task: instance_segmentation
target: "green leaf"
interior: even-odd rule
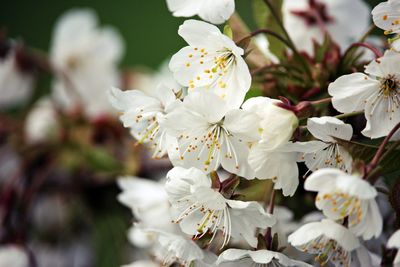
[[[108,172],[112,172],[117,170],[121,167],[119,162],[105,149],[100,147],[91,147],[89,148],[84,150],[84,155],[88,165],[95,170],[100,171]]]
[[[400,150],[399,145],[400,143],[396,142],[397,143],[389,143],[386,148],[386,151],[383,155],[380,161],[379,165],[381,169],[380,174],[387,177],[395,177],[400,175],[400,171],[398,165],[400,161]],[[358,159],[362,160],[366,163],[370,162],[378,150],[379,146],[351,141],[336,139],[340,145],[344,147],[350,154],[354,159]]]
[[[282,30],[277,22],[266,5],[263,0],[253,0],[252,4],[253,10],[253,14],[256,24],[259,28],[263,28],[271,30],[283,36],[284,36]],[[286,50],[285,45],[274,37],[268,36],[267,37],[270,45],[269,48],[271,52],[279,58],[282,59],[284,55],[284,51]],[[283,0],[273,0],[271,2],[279,13],[279,14],[282,19],[282,14],[281,9],[282,11]]]

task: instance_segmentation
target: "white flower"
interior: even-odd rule
[[[139,241],[145,239],[154,239],[150,236],[144,235],[142,229],[142,224],[147,228],[158,229],[164,231],[173,233],[176,232],[176,225],[170,222],[172,219],[170,215],[170,206],[167,194],[162,183],[135,177],[120,177],[118,180],[118,185],[122,191],[117,197],[120,202],[131,209],[136,219],[140,221],[140,224],[134,226],[130,231],[130,240],[139,240],[133,243],[147,243]],[[140,238],[144,236],[146,238]]]
[[[400,52],[400,43],[399,39],[400,29],[400,2],[393,0],[388,0],[390,1],[383,2],[379,4],[372,10],[373,20],[375,25],[380,28],[384,30],[386,35],[391,34],[396,34],[396,37],[391,40],[391,44],[393,49]]]
[[[390,34],[394,33],[399,34],[400,32],[400,2],[396,0],[391,0],[379,3],[372,11],[373,19],[375,25],[381,29],[385,30],[385,34]]]
[[[283,108],[279,107],[278,104],[282,104],[282,101],[265,97],[254,97],[249,99],[243,103],[242,107],[244,110],[253,112],[259,116],[260,123],[259,124],[259,131],[261,134],[261,139],[275,144],[286,142],[290,139],[298,125],[298,118],[293,112]]]
[[[169,66],[174,75],[175,79],[184,86],[187,86],[190,93],[194,91],[212,91],[228,102],[228,106],[239,107],[242,103],[246,94],[250,87],[251,83],[251,76],[247,65],[242,57],[244,53],[243,49],[238,47],[230,38],[221,33],[219,29],[215,26],[207,23],[195,20],[186,20],[179,28],[178,34],[183,37],[189,46],[183,48],[171,58]]]
[[[299,145],[299,151],[302,152],[300,161],[304,161],[309,170],[314,171],[318,170],[318,169],[331,167],[340,169],[347,172],[351,173],[352,163],[352,157],[345,149],[345,148],[338,144],[335,138],[348,141],[352,138],[353,130],[351,124],[346,124],[342,121],[333,117],[322,117],[318,118],[310,118],[307,122],[307,130],[315,137],[321,141],[313,141],[298,143],[295,144]]]
[[[30,264],[27,252],[25,251],[21,248],[15,245],[2,245],[4,246],[0,246],[0,266],[4,267],[8,266],[17,267],[28,267],[31,265]]]
[[[369,26],[370,18],[370,10],[367,4],[360,0],[315,0],[311,1],[307,0],[285,0],[283,6],[283,11],[284,25],[295,44],[299,49],[307,52],[313,55],[313,39],[321,44],[324,39],[324,32],[326,31],[330,34],[334,41],[338,43],[342,49],[346,49],[350,44],[360,39]]]
[[[296,116],[293,112],[277,106],[281,101],[276,100],[265,97],[257,97],[247,100],[242,106],[244,110],[253,112],[258,115],[260,122],[258,125],[261,139],[258,143],[252,145],[248,159],[249,164],[255,172],[258,179],[272,179],[275,184],[275,189],[282,189],[284,196],[293,195],[298,185],[298,177],[297,154],[292,147],[292,143],[288,142],[292,135],[298,124],[298,120]]]
[[[281,253],[267,250],[259,250],[255,251],[236,249],[228,249],[221,254],[218,259],[217,265],[222,267],[225,266],[235,267],[233,266],[242,267],[262,266],[271,267],[290,266],[297,267],[312,267],[309,264],[302,262],[290,259],[285,255]]]
[[[385,136],[400,122],[400,94],[399,90],[400,80],[400,54],[389,50],[382,58],[373,61],[365,67],[365,71],[369,76],[363,73],[355,73],[343,76],[339,78],[334,82],[330,84],[328,89],[329,93],[332,97],[332,103],[335,109],[343,113],[358,111],[364,111],[368,123],[362,133],[366,136],[372,138],[377,138]]]
[[[36,143],[40,142],[45,141],[50,137],[54,137],[55,133],[57,133],[58,127],[57,113],[50,99],[45,97],[38,101],[30,111],[26,119],[25,124],[25,132],[26,140],[30,143]]]
[[[248,164],[247,159],[249,148],[248,143],[255,141],[259,138],[258,125],[258,118],[254,113],[239,109],[230,109],[228,105],[220,98],[216,95],[210,92],[195,92],[184,98],[183,104],[165,117],[165,125],[168,129],[171,136],[178,137],[178,146],[169,150],[169,156],[174,165],[180,165],[186,167],[195,167],[206,172],[210,172],[218,169],[220,165],[226,170],[249,179],[254,178],[254,173]]]
[[[167,0],[168,9],[172,12],[174,16],[179,17],[189,17],[197,15],[204,20],[205,20],[214,24],[219,24],[223,23],[230,18],[233,13],[235,9],[235,4],[234,0],[221,0],[217,1],[209,0],[204,0],[200,1],[194,0]]]
[[[158,235],[158,242],[161,247],[164,251],[163,256],[163,266],[169,266],[175,262],[179,262],[182,266],[189,267],[193,261],[202,260],[204,257],[203,251],[191,240],[178,235],[175,235],[167,233],[159,232]]]
[[[400,249],[400,230],[397,230],[389,239],[387,244],[388,248]],[[399,267],[400,265],[400,251],[398,251],[395,258],[393,263],[394,265],[394,267]]]
[[[299,174],[297,163],[297,154],[292,147],[292,143],[287,142],[278,144],[271,143],[267,141],[262,141],[253,145],[249,154],[248,160],[250,165],[254,170],[258,179],[271,179],[274,183],[274,189],[282,189],[283,196],[293,196],[298,186],[299,182],[298,178]]]
[[[5,55],[0,55],[0,108],[8,108],[27,101],[31,95],[33,87],[34,79],[32,74],[21,69],[17,62],[16,57],[16,49],[11,46]]]
[[[119,79],[117,71],[117,64],[123,53],[123,44],[119,33],[114,29],[110,27],[99,28],[96,14],[92,10],[86,9],[70,10],[60,18],[56,25],[54,32],[53,41],[51,47],[51,60],[56,69],[59,73],[59,77],[54,83],[54,97],[61,104],[63,108],[69,111],[80,106],[88,116],[93,117],[108,113],[113,110],[107,99],[107,92],[111,86],[119,86]]]
[[[165,128],[162,123],[165,118],[165,115],[176,107],[179,101],[172,90],[168,89],[163,86],[160,86],[155,89],[154,95],[147,95],[141,91],[135,90],[122,91],[116,88],[112,88],[109,92],[109,100],[114,107],[122,113],[120,119],[123,123],[125,127],[129,127],[131,129],[131,133],[139,143],[146,143],[154,151],[153,156],[155,158],[160,158],[165,155],[170,144],[174,142],[174,138],[168,135]]]
[[[331,219],[336,220],[348,218],[348,228],[358,236],[362,236],[365,239],[370,239],[373,237],[379,237],[382,231],[382,217],[376,202],[377,191],[374,187],[360,177],[355,175],[350,175],[337,169],[321,169],[310,175],[306,180],[304,186],[306,190],[318,192],[316,200],[316,205],[325,215]]]
[[[311,254],[317,254],[316,260],[323,266],[329,262],[338,267],[349,267],[351,263],[352,259],[351,253],[357,249],[360,245],[359,241],[353,233],[343,226],[331,220],[325,219],[320,222],[314,222],[304,225],[288,237],[288,240],[291,245],[304,252]]]
[[[167,175],[166,191],[168,192],[170,202],[177,212],[176,221],[180,226],[183,232],[200,238],[208,232],[213,234],[212,241],[219,230],[223,232],[224,239],[222,246],[227,245],[231,237],[236,238],[244,238],[252,247],[256,247],[257,241],[255,235],[257,228],[264,229],[275,224],[275,219],[270,215],[265,212],[261,205],[256,202],[246,202],[227,199],[222,194],[211,187],[211,180],[201,171],[194,168],[186,169],[179,167],[174,167]]]

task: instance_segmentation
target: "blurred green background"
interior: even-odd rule
[[[173,17],[167,9],[165,0],[149,0],[145,1],[131,0],[108,1],[104,0],[93,1],[71,0],[40,0],[36,1],[3,1],[0,10],[0,25],[6,27],[10,37],[23,39],[30,46],[46,50],[49,46],[54,23],[63,12],[74,7],[91,7],[96,10],[99,15],[102,24],[110,24],[119,29],[126,43],[126,52],[122,65],[127,66],[143,65],[155,68],[170,55],[176,52],[184,43],[182,39],[177,36],[177,29],[184,19]],[[237,10],[252,29],[251,8],[251,0],[236,0]],[[368,0],[372,4],[377,4],[380,0]]]

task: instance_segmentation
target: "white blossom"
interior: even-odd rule
[[[306,190],[318,192],[316,200],[316,206],[329,218],[333,220],[348,219],[348,228],[358,236],[362,236],[365,239],[370,239],[373,237],[379,237],[382,231],[382,217],[375,199],[377,195],[376,189],[366,181],[357,175],[350,175],[340,170],[327,168],[316,171],[307,178],[304,186]]]
[[[333,220],[325,219],[320,222],[312,222],[302,226],[292,234],[288,238],[289,243],[293,246],[302,251],[311,254],[317,254],[316,259],[323,266],[329,262],[330,262],[337,267],[349,267],[352,260],[352,252],[356,250],[360,245],[359,241],[355,235],[349,230],[343,226],[334,222]]]
[[[373,19],[375,25],[380,28],[384,30],[386,35],[393,34],[397,34],[391,41],[392,48],[397,51],[400,51],[400,43],[399,39],[400,29],[400,3],[395,0],[391,0],[379,3],[372,11]]]
[[[153,95],[147,95],[141,91],[135,90],[122,91],[116,88],[112,88],[109,92],[109,100],[114,107],[122,113],[120,119],[123,123],[125,127],[130,127],[131,133],[139,143],[146,143],[153,151],[153,158],[160,158],[165,155],[169,146],[174,142],[174,138],[166,133],[166,128],[162,125],[166,114],[172,111],[180,103],[173,91],[161,85],[155,89]]]
[[[242,108],[247,111],[253,112],[259,116],[259,131],[261,135],[261,140],[264,140],[276,144],[288,141],[292,137],[293,133],[298,126],[298,118],[292,111],[279,107],[278,104],[282,104],[282,101],[265,97],[254,97],[247,100],[243,103]]]
[[[254,173],[247,162],[247,158],[249,150],[249,143],[255,141],[259,138],[258,125],[258,117],[252,112],[239,109],[232,109],[220,98],[216,95],[210,92],[195,92],[185,97],[182,105],[170,113],[165,118],[165,125],[169,131],[170,135],[178,138],[178,144],[175,148],[171,148],[169,152],[169,156],[174,165],[189,167],[193,166],[206,172],[210,172],[218,169],[220,165],[226,170],[244,177],[250,179],[254,178]]]
[[[123,44],[119,33],[113,28],[108,26],[99,28],[96,14],[91,9],[76,9],[68,12],[59,19],[54,30],[53,39],[51,46],[51,60],[56,70],[59,74],[53,85],[53,93],[55,98],[65,110],[70,111],[79,107],[91,118],[106,114],[113,110],[107,99],[107,92],[111,86],[118,86],[120,81],[118,76],[117,65],[123,53]]]
[[[400,248],[400,230],[397,230],[389,239],[387,244],[388,248],[397,249],[399,250]],[[399,267],[400,265],[400,251],[398,251],[395,258],[393,263],[394,265],[394,267]]]
[[[139,222],[138,224],[134,224],[130,230],[128,235],[131,242],[137,246],[146,247],[154,243],[156,237],[153,232],[149,233],[146,229],[149,228],[172,233],[178,233],[178,229],[175,224],[171,223],[170,209],[170,205],[168,201],[168,197],[163,183],[135,177],[120,177],[118,180],[118,185],[122,191],[117,197],[120,202],[131,209],[135,217]]]
[[[257,228],[263,229],[274,224],[275,220],[271,215],[266,213],[260,204],[256,202],[246,202],[228,199],[224,197],[222,193],[211,187],[211,179],[203,172],[195,168],[186,169],[179,167],[174,167],[168,174],[166,188],[171,204],[176,210],[175,222],[179,224],[183,232],[194,236],[199,239],[207,233],[212,233],[213,235],[210,241],[211,243],[218,231],[222,231],[224,238],[222,246],[227,245],[231,237],[236,238],[244,238],[252,247],[256,247],[257,243],[257,239],[255,235]]]
[[[218,0],[220,1],[206,0],[199,1],[193,0],[167,0],[168,9],[172,12],[174,16],[179,17],[191,17],[197,15],[204,20],[205,20],[214,24],[219,24],[223,23],[230,18],[233,13],[235,9],[235,4],[234,0]]]
[[[385,136],[400,122],[400,96],[399,92],[400,64],[400,54],[391,51],[387,51],[384,56],[371,62],[365,69],[365,73],[355,73],[343,76],[339,78],[334,82],[330,84],[328,89],[329,93],[332,97],[332,103],[335,109],[343,113],[359,111],[364,111],[368,123],[362,133],[366,136],[372,138],[377,138]]]
[[[160,264],[157,263],[153,261],[147,260],[139,260],[127,265],[123,265],[120,267],[160,267]]]
[[[195,20],[186,20],[179,28],[178,34],[190,45],[183,48],[172,57],[169,66],[174,75],[175,79],[184,86],[188,87],[188,92],[201,91],[212,91],[228,102],[228,106],[239,107],[242,103],[246,94],[250,87],[251,83],[251,76],[247,65],[243,58],[244,52],[242,48],[237,47],[235,43],[228,37],[220,32],[216,26],[203,22]]]
[[[4,55],[0,55],[0,108],[9,108],[27,101],[31,95],[33,90],[34,80],[33,75],[28,72],[23,70],[18,64],[16,57],[16,51],[14,47],[10,47],[8,52]]]
[[[328,116],[318,118],[316,117],[307,119],[307,129],[317,140],[306,142],[298,142],[295,144],[299,145],[299,151],[302,151],[300,161],[304,161],[309,170],[314,171],[318,170],[318,169],[331,167],[340,169],[347,172],[351,172],[352,166],[352,157],[346,150],[344,147],[338,144],[337,139],[348,141],[352,138],[353,132],[352,126],[350,124],[346,124],[342,121],[333,117],[326,117]]]
[[[4,266],[4,267],[8,266],[17,267],[29,267],[30,265],[29,258],[27,252],[22,248],[16,245],[3,245],[1,246],[0,247],[0,266]]]
[[[253,112],[257,114],[259,118],[258,130],[260,134],[260,142],[252,144],[248,159],[249,164],[254,171],[258,179],[273,179],[275,189],[282,189],[285,196],[293,195],[299,183],[298,178],[297,154],[289,141],[298,124],[298,120],[296,116],[293,112],[280,107],[276,104],[282,103],[281,101],[272,99],[265,97],[258,97],[247,100],[242,106],[244,110]]]
[[[217,265],[222,267],[226,266],[233,267],[250,267],[254,266],[277,267],[283,266],[304,267],[312,267],[308,264],[300,261],[293,260],[281,253],[273,251],[265,250],[259,250],[255,251],[238,249],[228,249],[221,254],[218,259]]]
[[[325,32],[328,32],[335,42],[339,44],[342,49],[346,49],[350,44],[359,40],[368,28],[370,21],[370,10],[367,4],[361,0],[315,0],[311,1],[307,0],[285,0],[283,4],[283,15],[285,27],[295,44],[299,49],[307,52],[313,56],[313,40],[321,44],[324,40]]]
[[[26,119],[25,124],[25,136],[28,143],[37,143],[45,141],[50,137],[54,137],[54,135],[59,131],[59,126],[57,117],[57,113],[51,99],[45,97],[38,100],[30,111]]]

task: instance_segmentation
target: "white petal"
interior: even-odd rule
[[[306,244],[322,235],[323,235],[338,242],[345,250],[350,251],[354,250],[360,245],[359,241],[356,236],[351,233],[347,228],[328,219],[325,219],[320,222],[314,222],[306,224],[301,227],[288,237],[289,243],[294,246],[300,246]]]
[[[384,56],[378,59],[371,61],[371,63],[366,66],[365,71],[365,72],[369,74],[377,77],[384,78],[390,75],[397,74],[397,78],[399,76],[400,72],[399,67],[400,69],[400,57],[399,53],[389,50],[385,52]]]
[[[299,183],[298,179],[297,154],[294,152],[286,152],[275,149],[268,143],[262,142],[263,143],[256,144],[252,146],[249,156],[249,163],[256,173],[256,177],[260,179],[272,179],[275,184],[275,189],[282,189],[284,196],[292,196],[295,192]]]
[[[190,46],[199,46],[210,47],[210,45],[207,41],[209,36],[217,35],[217,36],[222,34],[220,30],[215,26],[211,24],[202,21],[190,19],[185,21],[179,28],[178,33]]]
[[[233,208],[230,211],[232,227],[232,236],[236,238],[244,238],[248,242],[250,246],[255,247],[257,246],[257,239],[255,235],[257,228],[264,229],[271,226],[275,224],[276,221],[274,217],[266,213],[262,206],[256,202],[247,202],[231,200],[227,200],[228,205]]]
[[[392,248],[399,249],[400,247],[400,230],[397,230],[396,232],[391,235],[389,239],[387,244],[388,248]],[[397,262],[395,259],[395,263],[400,263],[400,258],[398,257],[399,255],[396,256]]]
[[[400,107],[398,101],[397,96],[393,96],[396,98],[391,100],[391,96],[387,97],[383,95],[377,91],[367,101],[365,108],[365,115],[367,119],[367,124],[365,128],[362,132],[362,134],[368,137],[373,138],[377,138],[382,137],[388,135],[391,130],[400,122]]]
[[[375,25],[384,30],[396,33],[400,32],[400,23],[399,19],[400,11],[400,4],[396,1],[387,1],[379,4],[372,10],[373,20]]]
[[[167,4],[168,8],[172,13],[173,11],[173,15],[177,17],[190,17],[196,15],[199,11],[202,5],[202,3],[196,0],[167,0]]]
[[[362,111],[364,109],[365,103],[369,96],[379,89],[380,83],[379,81],[370,78],[366,75],[361,73],[352,73],[354,74],[344,75],[339,78],[334,82],[329,85],[328,90],[329,93],[332,97],[332,103],[335,109],[343,113],[358,111]]]
[[[343,172],[337,169],[334,169],[329,168],[325,169],[321,169],[313,173],[308,177],[307,178],[304,184],[304,186],[305,190],[318,192],[332,189],[336,187],[336,180],[337,180],[339,176],[343,175]]]
[[[319,117],[309,118],[307,122],[307,128],[312,134],[316,138],[325,142],[337,142],[333,137],[345,140],[350,140],[353,134],[353,130],[351,124],[346,124],[342,121],[336,118],[332,117],[325,116],[323,117]]]
[[[210,0],[205,0],[203,5],[199,12],[199,16],[203,19],[210,22],[215,24],[219,24],[223,23],[230,18],[230,17],[233,13],[235,9],[235,4],[234,0],[222,0],[218,1]]]

